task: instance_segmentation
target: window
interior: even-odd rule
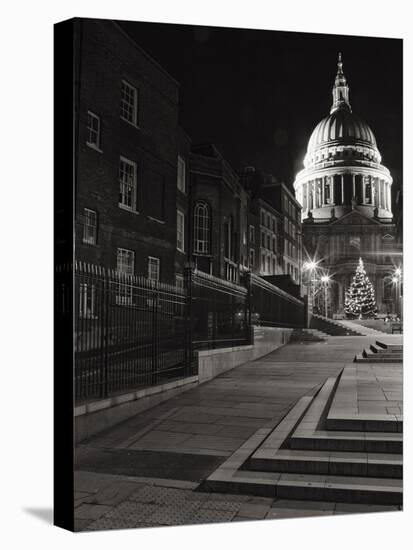
[[[129,275],[133,275],[134,271],[135,255],[133,251],[127,249],[119,248],[117,250],[117,271]],[[116,298],[116,303],[120,305],[132,305],[132,285],[125,283],[119,283]]]
[[[138,92],[136,88],[132,86],[128,83],[122,79],[121,84],[121,99],[120,110],[121,118],[126,121],[134,125],[137,125],[138,95]]]
[[[87,144],[93,148],[100,150],[100,117],[88,110],[87,121]]]
[[[119,193],[119,206],[136,211],[136,163],[124,157],[120,157],[119,172],[119,182],[120,186]]]
[[[270,250],[271,248],[271,238],[269,234],[267,234],[267,249]]]
[[[177,187],[182,193],[186,193],[186,164],[184,160],[181,156],[178,156],[177,171]]]
[[[276,260],[273,256],[272,261],[272,266],[273,274],[277,273],[276,272]]]
[[[155,257],[150,257],[149,255],[148,260],[148,279],[155,281],[159,281],[160,275],[160,259]]]
[[[267,257],[267,272],[270,273],[271,269],[271,259],[269,255]]]
[[[250,250],[250,256],[249,261],[251,270],[252,269],[254,269],[255,265],[255,251],[252,247]]]
[[[272,218],[272,230],[275,234],[276,230],[276,219],[274,218]]]
[[[179,210],[177,210],[177,249],[182,252],[186,251],[185,250],[185,216],[183,212]]]
[[[86,318],[88,319],[97,318],[96,311],[96,289],[95,285],[85,284],[87,283],[81,283],[79,289],[79,314],[80,318]]]
[[[276,251],[276,239],[274,236],[272,239],[272,249],[275,254]]]
[[[287,218],[284,218],[284,232],[287,233],[288,233],[288,222]]]
[[[265,268],[266,258],[265,254],[262,254],[261,261],[261,268],[262,272],[266,273],[265,272]]]
[[[208,204],[202,200],[196,203],[194,210],[194,253],[209,254],[210,252],[210,227],[211,223],[210,216],[210,210]]]
[[[270,230],[271,223],[270,225],[270,216],[271,215],[267,214],[267,226]]]
[[[249,239],[251,244],[254,243],[255,243],[255,227],[252,225],[250,225],[249,228]]]
[[[89,208],[84,208],[84,212],[83,217],[84,215],[83,234],[83,243],[95,245],[97,241],[97,212],[93,210],[87,209]]]
[[[263,210],[261,212],[261,225],[265,225],[265,214]]]

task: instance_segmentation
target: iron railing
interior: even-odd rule
[[[249,288],[251,323],[257,325],[280,327],[300,328],[304,326],[305,312],[304,301],[291,295],[265,280],[253,274],[246,274],[246,283]]]
[[[259,324],[270,326],[299,327],[304,323],[304,303],[257,276],[247,274],[244,287],[190,268],[185,269],[184,289],[82,262],[75,262],[74,269],[69,265],[57,267],[56,277],[56,314],[73,317],[75,399],[77,403],[163,383],[197,374],[193,351],[252,344],[252,325]]]

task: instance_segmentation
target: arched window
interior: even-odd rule
[[[203,201],[199,201],[195,204],[194,211],[194,253],[209,254],[210,252],[210,240],[211,218],[209,205]]]

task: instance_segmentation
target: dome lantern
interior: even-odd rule
[[[330,115],[334,112],[339,109],[345,109],[351,112],[351,107],[349,101],[349,86],[347,85],[347,81],[342,69],[343,65],[342,60],[342,56],[341,51],[338,55],[337,74],[335,79],[335,83],[332,91],[333,97],[333,104],[330,111]]]

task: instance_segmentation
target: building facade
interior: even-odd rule
[[[349,98],[349,87],[343,72],[342,61],[339,54],[337,74],[333,88],[333,103],[329,115],[318,123],[311,135],[304,161],[304,168],[296,177],[294,186],[297,197],[302,206],[303,232],[303,244],[310,258],[319,261],[332,278],[330,288],[329,315],[343,315],[346,290],[349,286],[359,258],[363,258],[366,271],[374,286],[378,310],[382,312],[395,311],[394,293],[391,281],[395,267],[400,264],[400,248],[397,244],[392,209],[392,178],[388,169],[383,165],[374,134],[369,126],[352,111]]]
[[[189,149],[188,139],[178,125],[179,84],[140,48],[116,23],[109,20],[76,20],[76,109],[75,118],[77,125],[76,160],[76,191],[75,204],[76,228],[75,257],[80,260],[174,284],[176,272],[182,271],[185,253],[185,217],[189,179],[188,163]],[[177,228],[182,238],[178,243]]]

